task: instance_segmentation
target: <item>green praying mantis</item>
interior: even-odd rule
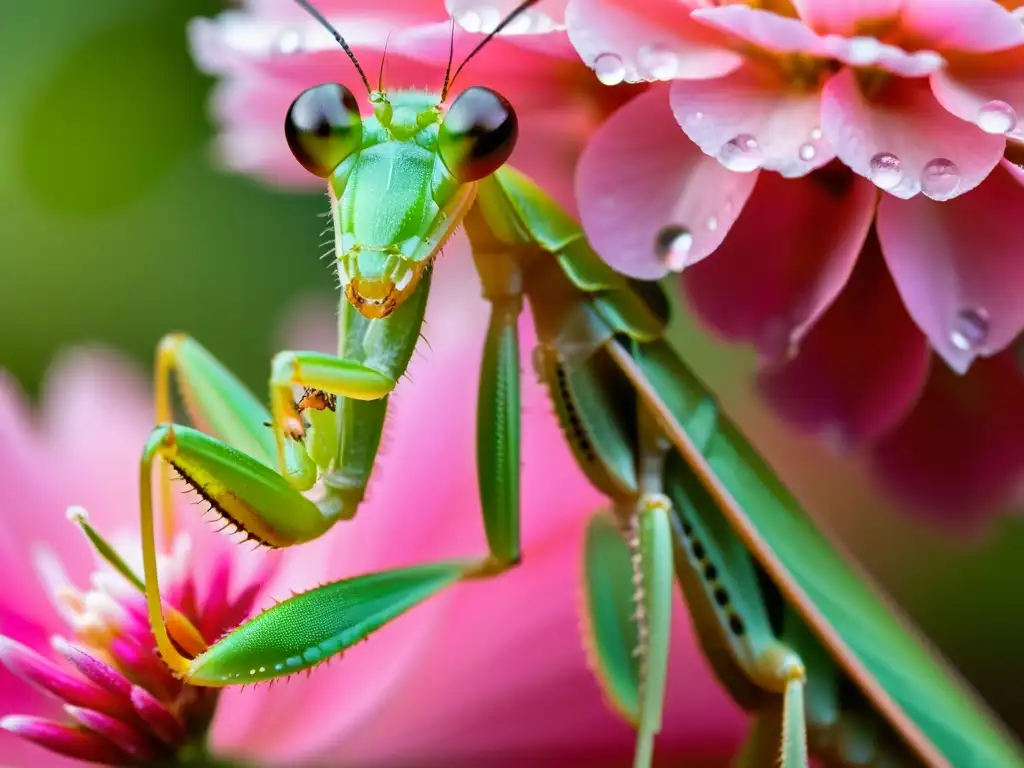
[[[708,661],[731,696],[750,713],[752,726],[736,765],[804,768],[812,755],[828,765],[948,768],[1012,768],[1024,766],[1024,752],[969,688],[934,653],[862,573],[825,538],[665,339],[670,304],[658,284],[627,279],[607,266],[589,246],[579,226],[531,180],[506,164],[517,140],[517,119],[511,103],[489,88],[474,86],[447,100],[462,68],[503,27],[538,0],[525,1],[476,47],[436,93],[374,89],[341,35],[306,0],[296,0],[333,34],[352,61],[369,95],[373,113],[362,119],[354,93],[341,84],[321,84],[298,95],[286,116],[285,137],[299,164],[327,181],[341,286],[338,352],[280,351],[271,362],[268,408],[193,338],[173,334],[160,342],[156,362],[156,422],[140,466],[145,593],[152,627],[163,662],[191,685],[221,687],[272,680],[320,665],[428,598],[463,580],[495,578],[519,563],[520,403],[518,317],[528,301],[538,336],[534,362],[580,469],[609,499],[608,511],[593,516],[584,542],[586,629],[590,662],[610,704],[638,730],[635,765],[649,766],[662,720],[673,591],[678,582]],[[364,575],[325,585],[279,603],[209,645],[188,620],[161,600],[157,574],[156,511],[172,505],[171,469],[249,538],[274,549],[316,540],[356,513],[373,469],[391,393],[402,376],[420,336],[436,253],[460,224],[466,230],[490,315],[482,358],[477,415],[478,486],[488,554]],[[175,379],[195,428],[172,422],[172,383]]]

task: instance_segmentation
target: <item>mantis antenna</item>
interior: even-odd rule
[[[322,26],[330,32],[335,39],[341,46],[352,62],[357,70],[365,86],[368,93],[372,94],[372,90],[365,74],[356,57],[342,36],[320,12],[306,0],[296,0],[297,4],[317,20]]]

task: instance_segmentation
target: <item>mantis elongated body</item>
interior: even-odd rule
[[[672,592],[678,581],[713,669],[734,698],[752,714],[752,732],[737,764],[805,768],[810,753],[831,765],[1011,768],[1024,765],[1023,752],[972,692],[932,653],[859,572],[823,537],[664,338],[669,306],[659,286],[628,279],[612,271],[588,245],[579,226],[527,177],[507,165],[518,129],[513,106],[493,90],[471,86],[443,108],[460,67],[439,94],[372,90],[358,62],[335,30],[370,93],[372,114],[362,119],[352,91],[340,84],[317,85],[297,97],[288,114],[285,134],[298,162],[329,183],[341,298],[338,354],[281,351],[271,365],[269,410],[193,338],[166,336],[157,352],[157,423],[144,451],[140,469],[145,588],[153,631],[164,663],[192,685],[219,687],[265,681],[315,667],[436,593],[464,579],[494,578],[519,563],[519,315],[528,301],[538,336],[534,363],[581,470],[608,497],[610,514],[594,516],[585,544],[588,645],[593,668],[614,708],[638,728],[636,765],[649,765],[662,719]],[[373,470],[388,401],[418,342],[430,288],[432,259],[460,224],[468,234],[484,296],[491,305],[478,398],[478,483],[489,552],[482,557],[413,566],[330,583],[280,603],[212,643],[161,602],[157,577],[153,466],[157,464],[160,507],[170,507],[169,467],[247,536],[269,547],[297,546],[315,539],[355,514]],[[171,383],[176,376],[192,421],[202,429],[172,423]],[[536,1],[528,0],[494,32]]]

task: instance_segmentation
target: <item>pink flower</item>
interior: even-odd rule
[[[581,765],[628,760],[635,736],[604,703],[585,659],[578,626],[582,534],[588,517],[606,502],[585,482],[564,444],[541,385],[524,380],[523,565],[493,581],[461,584],[409,612],[328,666],[278,685],[224,690],[213,715],[208,745],[215,756],[291,764],[328,759],[354,764],[522,765],[541,759]],[[69,503],[85,504],[96,527],[114,537],[127,558],[137,539],[137,461],[151,422],[151,404],[135,372],[109,353],[76,351],[54,366],[38,414],[32,412],[9,379],[0,379],[0,486],[5,489],[0,527],[0,665],[0,718],[11,733],[0,732],[0,751],[7,764],[59,766],[65,762],[23,739],[59,727],[25,717],[66,722],[60,699],[83,705],[65,692],[71,684],[91,691],[94,713],[71,710],[100,759],[137,742],[160,745],[160,728],[141,725],[135,698],[98,692],[83,679],[103,661],[114,666],[117,687],[143,667],[154,675],[137,685],[173,710],[175,700],[160,689],[170,681],[153,667],[152,640],[136,617],[134,593],[101,568],[98,573],[85,545],[62,518]],[[431,346],[423,348],[394,397],[387,443],[366,504],[354,521],[341,524],[318,542],[282,552],[272,574],[254,569],[267,555],[241,549],[206,528],[196,507],[182,503],[178,520],[193,549],[167,565],[168,596],[213,636],[266,585],[259,606],[324,581],[388,567],[485,552],[474,469],[475,391],[487,309],[472,288],[465,241],[459,236],[437,267],[427,331]],[[696,647],[682,603],[677,605],[665,730],[658,744],[659,753],[726,762],[742,737],[743,717],[712,678]],[[306,312],[293,318],[307,347],[333,347],[329,313]],[[211,712],[196,705],[181,710],[195,717],[189,737],[201,737]],[[3,665],[59,694],[45,697],[3,671]],[[49,645],[54,633],[77,641],[88,657]],[[216,701],[209,693],[186,689],[209,705]],[[529,370],[530,344],[524,344],[524,370]],[[118,649],[122,644],[134,651],[130,661]]]
[[[193,53],[199,67],[221,79],[212,99],[214,119],[222,128],[217,144],[221,161],[231,169],[257,176],[276,185],[316,189],[321,182],[296,163],[284,140],[283,125],[288,106],[303,89],[325,82],[340,82],[349,86],[366,112],[370,112],[364,85],[337,42],[293,0],[246,0],[243,10],[226,11],[214,19],[194,19],[189,30]],[[511,163],[532,175],[565,205],[573,206],[572,173],[585,139],[603,118],[624,102],[632,91],[615,92],[601,86],[572,50],[564,31],[562,15],[565,3],[553,0],[527,12],[477,55],[459,77],[452,96],[473,83],[497,89],[515,106],[521,131]],[[452,19],[457,20],[453,71],[480,40],[517,4],[505,0],[483,4],[460,0],[423,0],[394,2],[322,0],[314,4],[348,41],[374,89],[387,43],[383,82],[385,89],[420,89],[441,92],[452,36]]]
[[[630,275],[655,279],[677,270],[689,302],[703,322],[727,340],[753,343],[765,362],[760,388],[779,412],[801,428],[839,438],[842,443],[876,443],[912,420],[928,381],[933,349],[954,371],[964,374],[977,358],[996,356],[1024,329],[1024,170],[1009,161],[1024,133],[1024,27],[1019,14],[990,0],[867,0],[860,2],[780,0],[757,10],[743,3],[716,4],[666,0],[570,0],[566,17],[570,40],[603,81],[657,81],[608,120],[589,143],[577,170],[576,188],[583,225],[594,246],[613,266]],[[944,512],[971,512],[1004,498],[1024,468],[1024,443],[1009,440],[969,445],[979,465],[999,454],[1002,482],[982,494],[942,493]],[[922,452],[903,451],[900,458],[890,451],[884,477],[904,490],[917,485],[899,480],[901,473],[932,478],[937,487],[982,488],[943,471]],[[1019,386],[1020,372],[996,366],[1008,378],[1003,393]],[[975,387],[971,374],[953,388]],[[912,496],[924,508],[933,500]]]

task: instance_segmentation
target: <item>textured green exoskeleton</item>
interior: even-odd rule
[[[328,182],[341,286],[338,352],[281,351],[271,363],[269,409],[193,339],[168,335],[157,350],[156,426],[144,450],[140,473],[145,586],[151,622],[163,661],[194,686],[227,686],[269,680],[315,666],[364,638],[395,617],[462,579],[495,577],[519,562],[519,314],[528,301],[538,337],[533,360],[582,473],[609,499],[609,513],[593,518],[584,546],[586,642],[589,658],[610,702],[638,731],[636,766],[649,765],[662,719],[674,584],[680,586],[709,662],[733,697],[752,714],[752,729],[740,765],[805,768],[810,752],[832,765],[1016,768],[1024,766],[1020,749],[967,687],[944,666],[861,574],[819,532],[664,339],[669,304],[658,286],[621,277],[596,256],[575,221],[524,175],[505,165],[518,135],[514,109],[486,87],[465,89],[446,107],[450,79],[440,93],[370,91],[371,114],[361,118],[354,95],[341,84],[317,86],[298,96],[287,115],[286,137],[298,161]],[[268,547],[296,546],[317,538],[356,513],[374,466],[389,395],[405,371],[420,334],[430,288],[432,259],[459,225],[465,227],[491,316],[482,357],[478,407],[478,485],[489,552],[480,558],[421,565],[338,581],[284,601],[219,639],[200,638],[181,616],[163,610],[157,582],[155,509],[163,511],[163,542],[172,534],[170,468],[248,537]],[[170,379],[176,378],[195,428],[172,423]]]

